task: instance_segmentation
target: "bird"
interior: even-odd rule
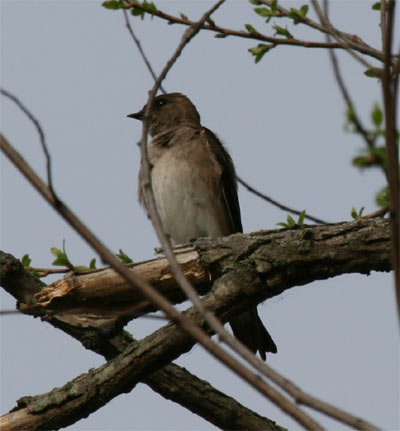
[[[236,173],[232,159],[227,150],[216,134],[209,129],[202,126],[200,116],[195,106],[188,97],[180,93],[159,94],[153,101],[146,118],[146,105],[139,111],[127,117],[146,122],[149,133],[152,139],[148,144],[148,157],[151,168],[151,181],[155,200],[165,233],[170,237],[172,244],[184,244],[201,237],[222,237],[243,231],[237,189]],[[258,315],[257,308],[254,307],[235,317],[229,322],[234,335],[255,354],[258,353],[265,362],[267,352],[276,353],[277,347]],[[138,197],[141,205],[148,211],[144,189],[145,181],[142,160],[138,180]]]

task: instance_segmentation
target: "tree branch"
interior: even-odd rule
[[[241,177],[236,176],[238,182],[249,191],[264,200],[268,202],[282,210],[290,212],[297,215],[301,215],[301,211],[288,207],[280,203],[261,192],[251,186],[245,181]],[[329,223],[319,218],[313,216],[306,213],[304,218],[319,224],[326,224]]]
[[[47,145],[44,132],[42,127],[39,121],[23,103],[14,95],[4,89],[0,88],[0,93],[14,102],[22,111],[29,119],[34,125],[38,133],[41,146],[46,160],[47,182],[50,190],[56,202],[58,199],[53,186],[52,175],[52,171],[51,156],[49,151]]]
[[[210,241],[201,239],[193,243],[193,247],[188,247],[178,250],[177,259],[185,275],[201,294],[207,293],[212,286],[212,282],[231,270],[242,272],[246,270],[252,276],[260,275],[259,270],[265,266],[269,278],[273,273],[274,289],[267,280],[257,296],[257,303],[270,298],[292,287],[317,280],[352,272],[367,273],[373,270],[382,271],[390,271],[390,231],[388,219],[362,219],[357,221],[323,226],[303,226],[296,229],[264,231],[247,234],[236,234],[220,241],[216,239]],[[20,301],[23,312],[39,315],[50,314],[54,316],[59,314],[80,317],[87,315],[96,318],[97,324],[90,322],[90,326],[101,326],[102,319],[134,318],[157,309],[148,299],[144,298],[140,290],[132,286],[110,267],[71,275],[53,283],[36,294],[33,302],[28,303],[23,292],[19,294],[20,285],[13,286],[10,293]],[[175,280],[166,257],[128,265],[135,274],[153,286],[173,303],[183,302],[187,298]],[[286,281],[288,273],[293,273],[294,282],[286,285]],[[305,271],[309,277],[303,281]],[[315,274],[313,268],[317,268],[319,272]]]
[[[348,49],[348,43],[336,42],[328,43],[311,41],[307,41],[295,39],[280,38],[267,36],[257,31],[251,33],[247,31],[224,28],[213,23],[211,24],[203,24],[201,27],[202,30],[206,30],[214,32],[220,35],[219,37],[233,36],[243,38],[271,43],[274,46],[282,45],[295,46],[300,46],[308,48]],[[151,14],[165,20],[170,24],[179,24],[189,26],[196,24],[187,18],[180,18],[166,13],[160,10],[157,10],[151,13]],[[383,62],[383,53],[369,46],[363,42],[359,44],[353,41],[352,48],[355,50],[363,54],[377,59]],[[129,9],[134,8],[150,14],[142,5],[135,3],[130,3],[123,6],[124,8]],[[354,40],[357,37],[353,36]]]
[[[222,271],[223,275],[215,283],[216,287],[204,299],[205,305],[223,320],[228,319],[242,309],[243,305],[250,306],[263,295],[265,289],[275,292],[291,284],[305,284],[308,276],[320,279],[333,275],[340,268],[345,272],[361,271],[366,272],[371,269],[386,270],[390,267],[389,260],[389,231],[387,221],[380,219],[338,225],[305,227],[301,229],[276,231],[275,235],[286,235],[289,231],[291,237],[279,239],[281,259],[274,257],[273,261],[277,260],[275,269],[263,256],[264,251],[269,256],[268,249],[274,249],[277,245],[259,233],[248,236],[238,234],[230,237],[230,246],[222,239],[211,240],[205,239],[197,241],[196,245],[201,252],[206,265],[218,272],[218,268],[224,268],[223,262],[242,262],[241,271],[234,270]],[[65,426],[78,418],[88,414],[119,393],[130,390],[142,376],[160,366],[190,348],[195,341],[175,324],[170,323],[142,341],[132,345],[116,359],[85,376],[80,376],[68,385],[53,392],[51,396],[35,397],[23,400],[20,405],[28,404],[34,416],[22,407],[21,413],[13,413],[13,417],[28,414],[34,418],[41,416],[41,427]],[[293,272],[285,270],[281,275],[275,270],[287,260],[286,255],[292,256]],[[192,307],[186,314],[204,326],[204,318]],[[307,254],[316,248],[319,258],[317,262]],[[251,269],[250,262],[254,258],[257,266]],[[369,427],[358,429],[378,429],[369,423]],[[109,372],[112,368],[117,374],[112,376]],[[217,247],[208,247],[212,243],[216,243]],[[306,244],[298,242],[302,237]],[[353,256],[349,263],[348,253]],[[56,413],[57,417],[51,416],[51,412]],[[364,266],[367,261],[369,270]],[[301,402],[308,401],[300,397]]]
[[[19,409],[22,416],[19,420],[23,422],[28,414],[33,421],[31,429],[39,429],[55,428],[68,425],[88,415],[122,392],[128,392],[135,386],[138,381],[188,350],[193,346],[196,341],[175,323],[170,323],[143,340],[132,344],[120,355],[103,366],[77,378],[63,387],[42,396],[25,398],[19,402]],[[236,303],[241,290],[240,286],[245,279],[234,274],[227,274],[216,283],[221,286],[209,293],[204,301],[207,307],[217,314],[226,313],[226,299],[232,294],[228,292],[233,289],[233,298]],[[299,409],[293,410],[292,404],[285,399],[281,394],[269,385],[265,385],[268,395],[284,410],[290,410],[293,416]],[[184,314],[190,319],[206,329],[207,325],[201,315],[193,307]],[[255,374],[253,379],[260,379]],[[15,412],[10,415],[19,415]],[[29,407],[29,413],[25,408]]]
[[[123,9],[123,13],[125,21],[125,25],[137,48],[149,72],[155,81],[157,80],[157,76],[154,71],[149,60],[148,59],[143,49],[140,41],[136,36],[133,30],[131,23],[130,23],[128,14],[126,9]],[[166,92],[162,85],[160,83],[160,90],[165,94]]]
[[[206,420],[224,429],[264,429],[270,431],[283,431],[283,429],[270,420],[260,416],[211,386],[205,381],[198,378],[183,368],[173,364],[170,364],[146,377],[142,381],[162,396],[177,403],[202,417]],[[122,331],[115,334],[107,334],[92,327],[83,327],[79,322],[64,313],[62,316],[47,316],[46,321],[50,324],[75,338],[85,347],[103,356],[108,360],[113,358],[124,351],[134,340],[129,333]],[[0,251],[0,273],[3,287],[18,299],[32,304],[36,302],[35,294],[46,288],[44,284],[25,270],[19,260],[10,255]],[[0,422],[3,430],[21,429],[22,425],[19,418],[15,428],[3,418]],[[26,416],[31,429],[31,418]],[[22,413],[17,413],[17,417],[22,417]],[[227,416],[227,410],[233,413]]]

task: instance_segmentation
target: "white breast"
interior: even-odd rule
[[[161,155],[154,165],[152,171],[152,185],[158,209],[165,231],[175,244],[186,243],[195,238],[209,236],[215,237],[228,234],[227,227],[227,215],[222,200],[219,172],[209,168],[205,174],[204,167],[211,168],[210,162],[216,162],[211,160],[208,154],[198,146],[187,144],[184,155],[178,148],[170,148]],[[196,157],[189,157],[194,155],[190,150],[191,145],[193,151],[200,152]]]

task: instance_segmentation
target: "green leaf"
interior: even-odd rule
[[[245,24],[245,27],[248,32],[252,34],[253,34],[257,32],[253,26],[249,24]]]
[[[291,8],[288,14],[288,17],[293,19],[293,23],[296,25],[303,21],[306,15],[308,10],[308,6],[307,5],[303,5],[300,9],[300,10],[293,8]]]
[[[386,147],[384,146],[378,146],[369,149],[371,157],[375,159],[374,161],[374,165],[377,166],[383,166],[386,170],[387,166],[387,154]]]
[[[288,215],[287,218],[288,224],[291,228],[292,227],[296,225],[296,223],[292,216]]]
[[[358,220],[361,217],[363,212],[365,208],[364,207],[360,207],[362,208],[357,212],[355,208],[353,206],[351,212],[351,216],[354,220]]]
[[[265,53],[267,53],[271,48],[271,46],[263,44],[258,44],[257,47],[251,48],[247,50],[251,53],[251,54],[255,56],[255,63],[257,63],[261,60]]]
[[[379,2],[377,2],[373,4],[372,7],[373,10],[377,10],[377,11],[381,10],[381,3]]]
[[[181,18],[184,20],[188,21],[188,19],[187,15],[186,15],[182,13],[180,13]]]
[[[279,35],[285,36],[286,38],[291,39],[293,38],[292,34],[287,30],[287,26],[286,28],[281,27],[277,25],[273,25],[272,27],[275,31],[274,36]]]
[[[269,17],[273,16],[273,12],[271,10],[264,7],[260,7],[258,8],[254,8],[254,11],[259,15],[265,18],[271,18]]]
[[[270,7],[272,12],[275,13],[277,12],[277,0],[273,0],[271,3]]]
[[[300,213],[297,223],[298,225],[302,225],[304,223],[305,215],[306,215],[306,211],[304,210]]]
[[[29,273],[37,278],[40,278],[45,276],[45,274],[41,273],[34,269],[33,268],[29,268],[28,271]]]
[[[31,262],[31,260],[29,256],[29,254],[26,254],[22,257],[21,262],[24,267],[29,267]]]
[[[249,0],[249,3],[254,5],[258,5],[260,4],[260,0]]]
[[[206,20],[206,24],[207,23],[211,26],[215,27],[215,23],[209,16]]]
[[[302,225],[304,221],[306,211],[304,209],[299,215],[299,217],[297,223],[296,222],[291,215],[288,215],[287,218],[287,223],[283,222],[275,223],[278,225],[283,227],[284,228],[294,228],[294,227]]]
[[[91,259],[89,266],[90,269],[96,269],[96,258],[92,258],[94,259]]]
[[[308,12],[309,8],[310,7],[306,4],[304,5],[302,5],[300,9],[300,13],[303,18],[305,18]]]
[[[344,129],[349,132],[354,133],[360,133],[359,128],[357,124],[356,117],[356,112],[352,104],[349,104],[345,112],[346,120],[347,120],[344,126]]]
[[[377,68],[372,68],[367,70],[363,73],[368,77],[375,78],[381,78],[383,74],[383,69]]]
[[[67,257],[64,253],[61,252],[57,257],[52,263],[52,265],[57,266],[68,266],[70,263]]]
[[[146,12],[153,14],[156,12],[157,12],[157,8],[153,2],[147,2],[146,0],[144,1],[143,1],[142,5]]]
[[[110,10],[116,10],[121,9],[122,5],[122,3],[118,0],[107,0],[109,1],[104,1],[102,4],[103,7]]]
[[[131,14],[134,16],[141,16],[139,17],[143,20],[145,15],[145,11],[142,10],[137,8],[134,5],[131,10]]]
[[[59,248],[53,247],[50,249],[52,253],[56,258],[54,262],[52,262],[53,265],[58,266],[65,266],[70,268],[73,267],[73,266],[68,257],[65,250],[65,238],[63,241],[63,248],[62,252]]]
[[[352,165],[361,169],[366,168],[368,165],[368,157],[366,156],[357,156],[352,159]]]
[[[389,205],[389,192],[388,187],[386,187],[382,189],[376,194],[375,200],[377,205],[382,208],[390,206]]]
[[[121,250],[123,249],[119,249],[119,253],[116,255],[124,264],[128,264],[133,262],[134,261]]]
[[[371,112],[371,118],[374,125],[379,129],[382,123],[383,119],[383,113],[378,103],[375,102]]]
[[[227,34],[222,33],[218,33],[213,37],[218,38],[223,38],[227,37]]]
[[[354,122],[356,115],[352,104],[349,104],[348,106],[345,114],[348,122]]]
[[[288,224],[283,222],[280,222],[275,224],[281,226],[284,228],[289,228],[289,225]]]

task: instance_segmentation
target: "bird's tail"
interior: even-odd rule
[[[233,332],[234,336],[244,344],[255,354],[259,352],[261,359],[266,360],[266,352],[277,353],[277,348],[272,338],[263,324],[258,314],[256,306],[248,311],[236,317],[229,322]]]

